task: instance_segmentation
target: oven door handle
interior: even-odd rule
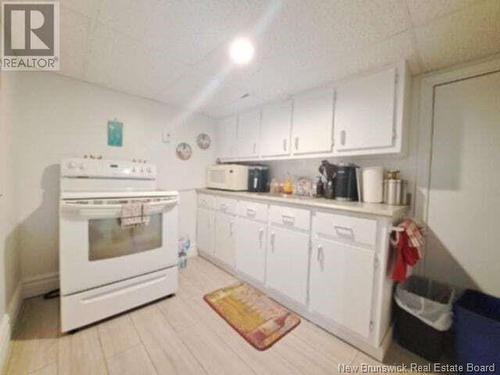
[[[122,208],[122,204],[91,204],[71,203],[63,201],[60,204],[61,213],[66,214],[72,214],[80,217],[89,218],[106,218],[121,217]],[[171,201],[163,202],[153,202],[147,203],[149,210],[148,215],[152,215],[164,212],[179,203],[176,199]]]

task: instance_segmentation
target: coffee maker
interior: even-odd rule
[[[268,189],[269,171],[269,167],[265,166],[249,166],[248,179],[248,191],[253,192],[266,192]]]
[[[323,160],[319,168],[322,177],[321,178],[323,185],[323,197],[330,199],[334,199],[340,201],[359,201],[358,186],[358,169],[359,167],[353,164],[340,163],[339,165],[331,164],[327,160]]]
[[[359,167],[353,164],[346,164],[342,163],[337,166],[337,168],[334,186],[335,186],[334,199],[340,201],[359,201],[358,192],[358,171],[357,173]]]

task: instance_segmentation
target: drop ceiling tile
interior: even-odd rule
[[[98,21],[117,31],[143,41],[147,29],[154,16],[155,8],[159,0],[101,0],[100,9],[98,15]]]
[[[247,93],[245,89],[229,85],[226,81],[223,74],[211,76],[200,76],[190,73],[179,79],[166,90],[158,95],[159,100],[175,105],[195,111],[203,112],[207,107],[215,107],[231,103],[240,99],[240,97]]]
[[[341,52],[343,48],[348,48],[354,46],[361,48],[367,45],[378,42],[409,28],[410,24],[405,4],[398,0],[370,0],[308,1],[293,0],[285,2],[283,8],[269,25],[263,35],[262,52],[264,56],[279,55],[286,55],[293,51],[298,51],[305,53],[324,50],[336,52]]]
[[[500,0],[486,0],[477,5],[438,19],[424,26],[415,29],[416,36],[419,52],[428,70],[433,70],[483,57],[500,51]]]
[[[202,61],[206,55],[221,45],[231,39],[248,25],[252,23],[253,13],[249,14],[243,11],[246,7],[246,2],[230,0],[184,1],[171,1],[159,0],[145,33],[145,42],[152,48],[164,49],[181,61],[192,64]]]
[[[416,49],[413,43],[410,31],[405,31],[379,43],[367,47],[362,49],[354,48],[349,51],[345,54],[349,57],[345,59],[339,59],[336,64],[336,75],[335,80],[339,80],[346,79],[364,72],[375,71],[381,67],[393,64],[405,59],[408,63],[412,74],[418,74],[422,72],[422,68],[419,63]]]
[[[58,0],[62,8],[66,8],[84,15],[88,17],[92,18],[96,17],[99,9],[100,4],[102,0]]]
[[[88,67],[86,73],[86,80],[100,84],[121,91],[141,96],[152,97],[170,82],[175,80],[182,75],[186,68],[184,65],[172,60],[166,52],[147,49],[143,44],[104,25],[97,24],[91,38],[91,46]]]
[[[61,8],[60,40],[60,49],[61,53],[60,62],[61,74],[81,79],[84,79],[85,66],[88,50],[88,40],[90,32],[90,28],[91,22],[90,18],[66,8]]]
[[[253,95],[246,98],[236,100],[230,103],[220,106],[208,106],[204,108],[203,113],[211,117],[216,119],[244,112],[244,111],[261,106],[268,101],[259,97]]]
[[[415,26],[419,26],[432,20],[449,14],[472,5],[478,4],[481,0],[407,0],[408,7],[412,21]]]

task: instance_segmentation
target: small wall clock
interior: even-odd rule
[[[205,150],[209,148],[211,143],[211,139],[209,135],[205,133],[202,133],[197,136],[197,144],[200,149]]]
[[[192,154],[192,149],[190,145],[184,142],[177,144],[176,151],[177,157],[181,160],[187,160],[191,158]]]

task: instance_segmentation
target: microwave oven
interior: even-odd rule
[[[248,191],[248,173],[249,169],[248,166],[233,164],[221,164],[208,167],[207,174],[207,188],[236,191]]]

